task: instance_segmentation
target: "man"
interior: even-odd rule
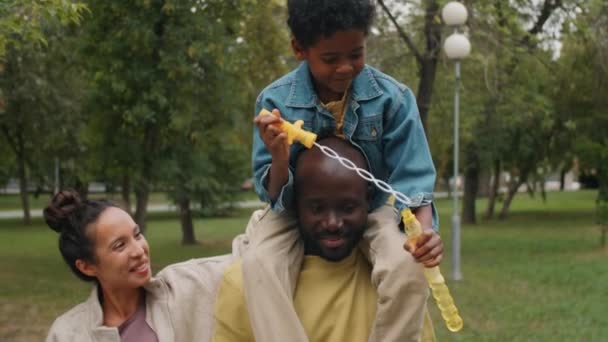
[[[317,148],[301,152],[296,163],[295,174],[295,207],[298,232],[305,256],[300,269],[293,298],[294,306],[303,330],[310,341],[368,341],[376,316],[377,294],[371,281],[371,267],[357,247],[367,226],[369,203],[371,186],[353,171],[347,169],[336,161],[326,156]],[[241,263],[237,262],[227,269],[222,280],[215,308],[216,328],[213,341],[254,341],[252,325],[245,303]],[[404,270],[403,277],[411,277],[411,286],[403,290],[402,304],[411,307],[412,316],[392,319],[393,324],[403,324],[403,328],[412,330],[418,340],[421,334],[428,292],[419,266],[412,261],[411,269]],[[361,168],[367,168],[366,160],[360,152],[346,141],[338,138],[327,138],[321,142]],[[258,226],[283,218],[268,209],[259,214]],[[433,337],[431,325],[425,337]],[[255,233],[256,227],[252,225],[251,234]]]

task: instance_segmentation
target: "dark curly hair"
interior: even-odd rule
[[[328,37],[338,31],[354,29],[358,29],[363,31],[367,35],[374,18],[375,12],[375,4],[373,0],[288,0],[288,18],[287,23],[291,31],[294,38],[302,47],[307,48],[313,45],[322,37]]]
[[[65,261],[76,276],[85,281],[96,281],[96,278],[88,276],[80,271],[76,266],[76,260],[80,259],[89,262],[95,262],[95,257],[93,252],[94,242],[92,238],[87,234],[89,226],[96,221],[104,210],[110,207],[115,207],[114,203],[104,200],[83,200],[76,191],[70,189],[61,191],[54,196],[49,204],[43,211],[44,219],[49,227],[60,234],[59,239],[59,249]]]

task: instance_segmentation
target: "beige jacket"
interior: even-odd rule
[[[213,308],[219,284],[225,267],[231,263],[244,250],[247,243],[247,238],[235,239],[233,246],[234,254],[192,260],[168,266],[164,269],[145,286],[146,294],[146,321],[156,333],[160,342],[177,342],[210,341],[215,323],[213,316]],[[46,342],[121,342],[117,327],[103,327],[103,313],[98,298],[99,289],[95,287],[87,301],[83,302],[56,319],[49,331]]]

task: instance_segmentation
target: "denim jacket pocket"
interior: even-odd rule
[[[358,141],[377,141],[381,138],[383,133],[383,129],[382,114],[375,114],[370,116],[364,117],[360,117],[357,127],[353,135],[353,140]]]

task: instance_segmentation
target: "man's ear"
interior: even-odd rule
[[[291,41],[291,45],[294,55],[298,61],[301,61],[306,59],[307,57],[306,50],[296,39],[292,38]]]
[[[84,274],[91,277],[96,277],[97,275],[97,269],[94,264],[81,259],[77,259],[75,262],[75,265],[78,270]]]

